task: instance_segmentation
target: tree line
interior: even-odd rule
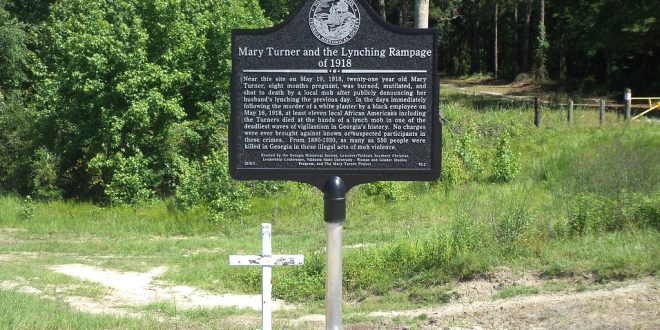
[[[246,196],[278,189],[278,184],[238,183],[228,177],[226,162],[227,126],[229,115],[229,78],[231,67],[230,33],[233,28],[254,28],[271,26],[284,20],[296,7],[299,0],[0,0],[0,192],[10,192],[41,199],[64,198],[90,200],[102,203],[137,203],[163,197],[171,198],[180,209],[203,204],[219,217],[244,209]],[[649,0],[631,2],[611,0],[578,1],[510,0],[432,0],[429,24],[440,31],[439,64],[443,75],[484,74],[503,79],[514,79],[523,75],[537,79],[554,79],[576,88],[602,88],[658,91],[660,72],[658,60],[660,2]],[[375,0],[369,4],[391,24],[412,27],[414,0]]]
[[[578,90],[621,91],[625,86],[641,92],[657,92],[660,87],[660,42],[660,2],[652,0],[629,1],[613,0],[592,0],[584,1],[562,0],[549,1],[541,0],[430,0],[429,27],[437,28],[440,36],[439,61],[441,72],[448,76],[487,74],[497,78],[514,79],[523,73],[533,79],[551,79],[561,82],[567,89]],[[414,27],[415,0],[370,0],[369,2],[374,10],[391,24],[406,27]],[[259,0],[266,13],[275,23],[282,20],[299,5],[297,0]]]

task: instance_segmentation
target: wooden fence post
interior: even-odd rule
[[[600,126],[603,126],[604,124],[605,105],[605,101],[602,97],[600,100],[600,105],[599,118]]]
[[[572,99],[569,99],[568,105],[568,109],[567,120],[570,126],[571,123],[572,125],[573,119],[573,113],[574,103]]]
[[[624,91],[625,112],[625,117],[624,117],[626,122],[629,122],[631,117],[631,100],[632,94],[631,96],[631,91],[629,88],[625,88]]]
[[[534,109],[535,113],[534,120],[534,124],[536,127],[540,127],[540,101],[539,97],[535,97],[534,102]]]

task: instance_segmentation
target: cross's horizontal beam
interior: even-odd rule
[[[270,256],[248,255],[229,255],[229,265],[236,266],[289,266],[304,265],[304,255],[274,255]]]

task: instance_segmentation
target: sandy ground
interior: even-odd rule
[[[159,302],[170,302],[176,304],[178,309],[227,307],[246,308],[256,310],[261,310],[261,295],[242,295],[230,294],[218,295],[188,286],[176,285],[154,279],[167,271],[167,267],[163,266],[154,268],[145,273],[135,272],[123,272],[81,264],[66,264],[50,267],[55,272],[63,274],[85,281],[96,283],[108,288],[108,293],[98,299],[69,295],[63,295],[61,291],[56,289],[40,290],[35,285],[24,279],[0,282],[0,289],[8,289],[40,296],[49,299],[64,299],[71,307],[81,311],[93,314],[111,314],[127,316],[141,316],[131,306],[141,306]],[[290,307],[279,301],[273,301],[273,310]],[[53,296],[50,292],[58,293]]]
[[[343,326],[348,330],[371,329],[609,329],[660,329],[660,277],[648,277],[604,284],[594,284],[593,279],[586,276],[571,278],[548,279],[535,272],[499,268],[467,281],[454,283],[453,299],[448,303],[410,310],[391,310],[345,315],[355,320],[365,320]],[[169,270],[166,266],[156,267],[146,272],[125,272],[80,263],[50,266],[49,270],[84,282],[56,286],[40,284],[38,278],[29,279],[17,278],[0,282],[0,290],[12,290],[38,296],[45,299],[66,301],[72,308],[92,314],[110,314],[137,317],[143,316],[142,307],[149,304],[161,302],[170,302],[180,309],[196,308],[233,307],[260,310],[260,295],[219,295],[196,288],[169,283],[158,278]],[[288,329],[324,329],[324,315],[305,315],[295,319],[284,319],[276,314],[275,324]],[[252,313],[226,316],[224,321],[252,330],[259,325],[259,318]],[[538,288],[540,293],[500,299],[492,297],[500,290],[514,286]],[[90,297],[75,295],[76,290],[89,285],[84,283],[90,282],[104,288],[99,295]],[[18,259],[36,257],[36,253],[17,253],[0,254],[0,264]],[[292,309],[296,307],[276,300],[275,309]],[[8,233],[6,228],[0,231],[0,239]]]
[[[457,298],[449,303],[412,310],[371,312],[361,315],[373,321],[347,325],[345,329],[353,330],[368,329],[543,329],[660,329],[660,278],[650,277],[592,286],[584,291],[576,289],[592,280],[588,278],[560,279],[567,287],[558,292],[542,292],[538,294],[517,296],[505,299],[495,299],[492,295],[503,288],[517,285],[522,286],[540,287],[544,282],[538,274],[517,272],[502,268],[469,281],[457,283],[455,290]],[[289,323],[307,329],[322,329],[324,319],[323,315],[307,315]]]
[[[387,320],[398,316],[417,317],[424,314],[427,319],[422,325],[420,329],[519,329],[526,328],[561,329],[660,329],[660,293],[657,280],[647,279],[641,282],[630,282],[619,288],[605,289],[583,292],[542,294],[504,299],[476,301],[463,303],[453,303],[438,307],[432,307],[409,311],[371,312],[370,316],[381,317]]]
[[[468,281],[456,283],[454,291],[455,298],[449,303],[411,310],[385,311],[357,314],[350,317],[369,321],[345,325],[345,329],[353,330],[368,329],[577,329],[660,329],[660,278],[652,277],[595,285],[588,277],[573,279],[558,279],[563,285],[561,291],[549,292],[543,290],[538,294],[516,296],[504,299],[497,299],[492,296],[502,289],[513,286],[537,287],[541,288],[554,280],[542,279],[537,273],[514,271],[505,268],[501,268]],[[92,314],[111,314],[138,317],[143,316],[136,307],[168,300],[181,309],[193,308],[234,307],[260,310],[260,296],[234,295],[218,295],[187,286],[175,285],[156,279],[167,271],[167,267],[163,266],[154,268],[147,272],[124,272],[81,264],[66,264],[50,267],[52,271],[101,285],[108,290],[100,297],[94,298],[71,295],[75,285],[64,287],[40,287],[30,280],[19,278],[15,280],[0,282],[0,289],[13,290],[39,296],[46,299],[62,299],[75,309]],[[306,315],[293,320],[276,319],[276,324],[283,324],[294,329],[323,329],[324,315]],[[245,320],[245,329],[253,328],[260,322],[252,316],[235,315],[236,324]],[[277,301],[275,308],[294,308]],[[586,285],[587,290],[577,290]]]

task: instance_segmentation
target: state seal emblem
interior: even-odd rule
[[[330,45],[339,45],[347,42],[357,33],[360,23],[360,13],[356,3],[352,0],[316,0],[311,7],[309,15],[309,20],[310,28],[315,37],[324,43]]]

